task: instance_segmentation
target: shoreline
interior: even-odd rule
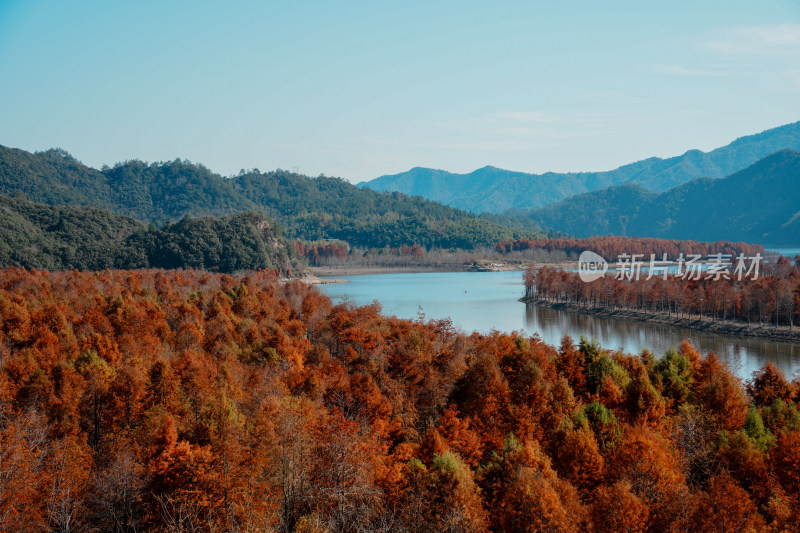
[[[458,272],[463,271],[453,268],[448,268],[442,269],[438,268],[418,267],[374,267],[346,266],[344,267],[311,267],[311,271],[313,275],[321,278],[328,278],[334,276],[345,276],[366,275],[379,274],[402,273],[421,273],[444,272]]]
[[[319,285],[330,284],[345,283],[349,280],[344,279],[322,278],[315,274],[310,272],[304,272],[302,275],[295,277],[287,279],[281,280],[282,281],[298,280],[303,283],[307,285]]]
[[[792,343],[800,343],[800,326],[790,331],[788,328],[754,324],[749,324],[731,321],[713,321],[709,318],[700,320],[698,316],[690,317],[678,317],[659,312],[649,312],[627,309],[609,309],[601,307],[584,307],[571,302],[555,302],[535,297],[522,297],[518,301],[528,304],[562,310],[572,311],[590,315],[619,319],[635,320],[645,322],[653,322],[681,328],[703,331],[737,337],[752,337]]]
[[[385,267],[377,266],[373,267],[361,266],[319,267],[311,267],[311,272],[313,276],[320,278],[326,278],[336,276],[346,276],[403,273],[445,273],[468,272],[490,272],[513,271],[523,272],[527,266],[519,265],[504,265],[497,267],[486,268],[463,265],[449,265],[444,267],[428,266],[413,266]]]

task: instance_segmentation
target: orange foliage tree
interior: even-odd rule
[[[800,422],[797,387],[769,365],[744,386],[713,354],[701,355],[687,342],[661,356],[612,352],[591,341],[565,338],[557,348],[521,334],[463,334],[447,320],[406,320],[382,315],[379,305],[336,304],[303,283],[278,281],[276,272],[247,272],[234,276],[195,271],[38,272],[11,268],[0,271],[0,531],[367,531],[628,531],[705,530],[724,528],[790,530],[800,516]]]

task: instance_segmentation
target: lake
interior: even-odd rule
[[[359,305],[368,304],[375,300],[381,303],[384,313],[404,318],[417,318],[420,311],[428,318],[450,318],[456,327],[466,332],[519,331],[529,335],[538,334],[545,342],[558,346],[562,337],[568,333],[576,340],[582,335],[598,340],[605,347],[636,354],[646,347],[658,355],[687,338],[703,353],[713,350],[742,378],[748,379],[753,372],[771,360],[789,376],[800,370],[800,345],[754,338],[740,338],[633,320],[621,320],[529,305],[518,302],[524,291],[521,272],[458,272],[454,273],[401,273],[346,276],[347,283],[320,285],[321,289],[334,299],[347,298]]]
[[[765,245],[766,250],[770,251],[774,251],[779,253],[784,256],[790,259],[794,259],[796,255],[800,255],[800,248],[795,247],[791,248],[773,247]]]

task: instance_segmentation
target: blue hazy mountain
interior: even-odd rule
[[[384,176],[359,184],[377,191],[400,192],[411,195],[416,195],[468,211],[497,213],[512,209],[534,209],[555,203],[575,195],[620,185],[635,184],[648,191],[662,192],[700,177],[720,178],[733,174],[782,149],[800,150],[800,121],[753,135],[742,137],[723,147],[707,152],[691,150],[679,156],[665,159],[654,157],[602,172],[532,174],[501,169],[489,165],[467,174],[460,174],[439,170],[417,167],[399,174]]]
[[[785,245],[800,245],[800,151],[784,150],[767,157],[742,170],[722,179],[699,178],[660,193],[649,191],[639,184],[626,184],[575,196],[558,203],[529,212],[529,218],[545,227],[579,237],[598,235],[621,234],[623,221],[627,235],[708,241],[724,240]]]

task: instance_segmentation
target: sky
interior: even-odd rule
[[[165,161],[180,158],[199,162],[226,176],[244,169],[288,169],[311,175],[338,176],[356,182],[421,166],[464,173],[487,165],[527,172],[599,171],[652,156],[669,157],[692,149],[711,150],[744,135],[800,120],[800,0],[592,1],[460,2],[439,0],[393,2],[367,1],[149,2],[0,0],[0,144],[32,151],[60,146],[88,165],[96,167],[130,159]]]

